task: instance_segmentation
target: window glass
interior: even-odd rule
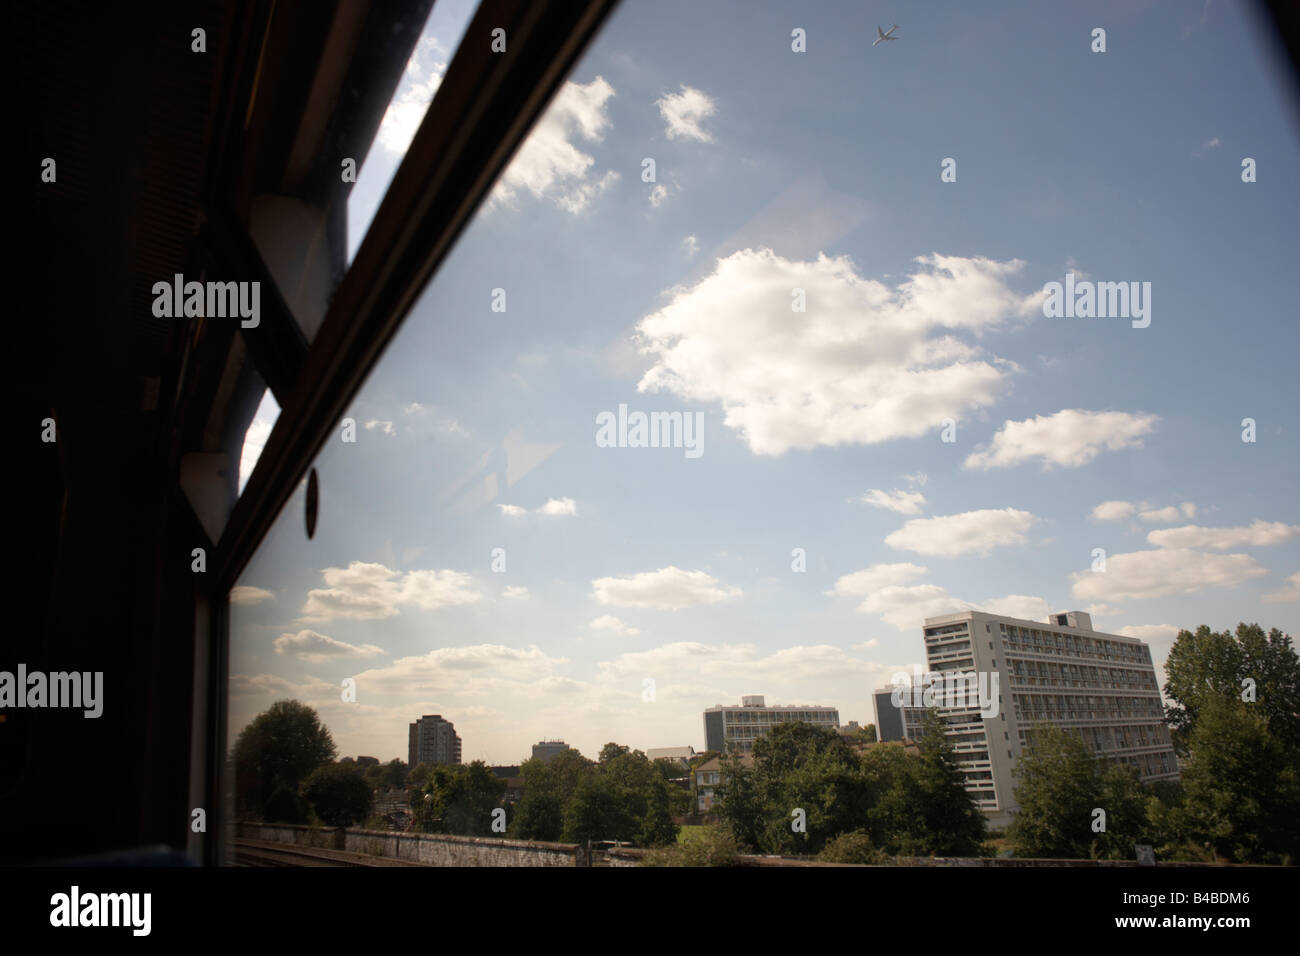
[[[1053,5],[1028,5],[992,30],[982,9],[915,10],[896,43],[864,44],[876,26],[858,3],[781,6],[631,2],[615,11],[459,240],[315,462],[321,497],[315,538],[305,539],[300,488],[245,571],[231,610],[230,741],[280,699],[311,706],[342,756],[407,760],[411,723],[434,714],[453,724],[465,762],[518,766],[538,740],[558,736],[593,760],[610,740],[637,749],[702,744],[702,711],[755,693],[784,708],[825,704],[862,723],[900,661],[923,660],[925,621],[972,605],[1043,624],[1063,600],[1092,614],[1096,627],[1151,640],[1162,669],[1170,621],[1255,619],[1252,608],[1283,584],[1276,569],[1300,567],[1300,540],[1225,552],[1159,545],[1163,528],[1135,511],[1193,502],[1217,525],[1294,520],[1295,446],[1281,437],[1238,448],[1237,407],[1261,422],[1286,422],[1297,405],[1292,282],[1300,194],[1288,185],[1300,162],[1274,79],[1263,69],[1242,11],[1212,7],[1213,24],[1172,45],[1159,17],[1128,19],[1124,43],[1144,55],[1089,59],[1087,33]],[[1151,282],[1151,322],[1045,315],[1052,282]],[[307,814],[296,788],[260,781],[274,812]],[[1187,368],[1200,362],[1234,385],[1232,411]],[[761,732],[800,711],[752,710],[725,718]],[[1124,521],[1093,516],[1100,490],[1132,500]],[[1243,184],[1240,157],[1266,157],[1272,175]],[[1031,718],[1066,710],[1065,699],[1022,698]],[[1091,541],[1106,543],[1107,572],[1088,570]],[[1042,632],[1012,625],[1008,631],[1042,653]],[[807,31],[806,53],[791,49],[793,27]],[[1104,126],[1082,134],[1079,117],[1107,117]]]

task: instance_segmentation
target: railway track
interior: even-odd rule
[[[233,865],[243,867],[394,867],[421,866],[417,863],[351,852],[246,839],[241,838],[234,841]]]

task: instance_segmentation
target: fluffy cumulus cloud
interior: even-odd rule
[[[575,214],[583,212],[593,200],[618,180],[619,174],[611,169],[599,175],[593,174],[594,158],[574,145],[574,139],[600,143],[610,122],[606,111],[608,102],[615,94],[613,87],[600,76],[586,84],[567,82],[538,122],[494,188],[490,198],[490,204],[513,202],[522,191],[540,199],[548,199],[560,208]]]
[[[620,636],[633,636],[640,633],[639,629],[628,625],[615,616],[609,615],[603,615],[592,620],[590,626],[593,631],[602,632]]]
[[[550,516],[572,516],[577,514],[577,508],[574,499],[567,497],[563,498],[550,498],[547,502],[537,509],[539,513]]]
[[[389,436],[395,436],[397,432],[393,422],[386,420],[369,420],[364,424],[365,430],[378,430],[382,433]]]
[[[271,591],[255,586],[239,585],[231,589],[229,599],[231,604],[240,605],[254,605],[275,598]]]
[[[915,582],[929,573],[926,567],[905,563],[878,563],[839,578],[829,596],[863,597],[856,610],[862,613],[878,615],[886,622],[903,631],[913,630],[921,626],[925,618],[974,609],[1031,620],[1044,620],[1050,611],[1049,603],[1040,597],[1012,595],[976,603],[958,598],[939,585]]]
[[[1137,509],[1135,505],[1129,502],[1118,500],[1110,500],[1098,504],[1091,513],[1090,517],[1097,521],[1113,521],[1126,519],[1134,515]]]
[[[716,112],[716,105],[713,99],[701,91],[683,84],[679,93],[666,94],[655,102],[665,123],[665,134],[670,139],[685,139],[711,143],[713,136],[699,124]]]
[[[1155,415],[1066,409],[1051,415],[1039,416],[1022,421],[1007,421],[995,435],[990,446],[973,452],[964,462],[964,467],[985,469],[1014,466],[1037,458],[1045,467],[1079,467],[1091,462],[1104,448],[1111,451],[1142,446],[1142,437],[1153,430],[1158,420]]]
[[[419,570],[402,573],[378,563],[353,562],[346,568],[325,568],[322,573],[326,587],[310,590],[299,620],[310,623],[343,619],[360,620],[389,618],[398,615],[402,607],[433,609],[476,602],[482,595],[472,587],[472,580],[468,574],[452,570]]]
[[[1285,578],[1285,583],[1283,587],[1265,594],[1263,599],[1270,602],[1283,602],[1300,601],[1300,571]]]
[[[1209,587],[1231,587],[1269,573],[1251,557],[1243,554],[1220,555],[1180,548],[1116,554],[1107,557],[1104,571],[1083,571],[1072,574],[1072,594],[1076,599],[1104,601],[1157,598],[1177,594],[1190,594]]]
[[[501,595],[508,600],[522,600],[527,599],[530,595],[528,588],[523,586],[507,586]]]
[[[909,584],[929,573],[928,569],[909,562],[901,563],[877,563],[866,568],[840,577],[836,582],[833,590],[826,593],[838,596],[866,596],[882,588]]]
[[[626,577],[604,577],[594,580],[592,596],[598,603],[615,606],[641,608],[676,609],[717,603],[743,594],[740,589],[723,585],[704,571],[688,571],[671,566],[651,572],[643,572]]]
[[[1224,550],[1240,547],[1261,547],[1280,544],[1300,536],[1300,527],[1279,522],[1269,522],[1258,520],[1248,526],[1240,527],[1212,528],[1192,525],[1149,532],[1147,539],[1149,543],[1161,548],[1194,548],[1214,550]]]
[[[900,529],[887,536],[884,541],[893,548],[937,556],[957,556],[971,553],[986,556],[996,548],[1024,545],[1027,541],[1025,533],[1042,519],[1037,516],[1017,508],[979,510],[952,515],[910,520]]]
[[[517,517],[527,514],[527,509],[511,504],[502,503],[497,505],[503,515],[511,517]]]
[[[305,629],[294,633],[285,633],[276,638],[273,644],[276,654],[296,657],[306,661],[324,661],[339,658],[361,658],[377,656],[385,653],[383,649],[372,644],[354,645],[340,641],[313,630]]]
[[[537,687],[541,681],[557,679],[556,669],[567,659],[551,657],[535,646],[520,648],[489,644],[461,647],[438,648],[422,655],[401,658],[384,667],[366,670],[356,676],[358,684],[376,695],[428,693],[455,693],[463,696],[509,689],[512,692]]]
[[[878,669],[875,665],[853,657],[840,648],[827,645],[796,646],[764,654],[751,644],[705,644],[694,642],[678,642],[643,651],[626,653],[611,661],[598,664],[603,678],[613,680],[653,675],[660,689],[671,682],[683,679],[711,679],[727,683],[744,682],[752,686],[790,685],[794,681],[823,680],[840,680],[874,672]],[[768,703],[777,703],[776,699],[769,697]]]
[[[859,500],[864,503],[880,508],[887,509],[901,514],[912,515],[921,513],[922,508],[926,502],[924,495],[918,492],[912,492],[896,489],[888,492],[880,489],[869,489]]]
[[[955,330],[977,334],[1016,318],[1029,319],[1040,306],[1042,293],[1020,296],[1006,284],[1024,264],[936,255],[918,258],[921,269],[895,288],[859,276],[849,258],[820,256],[814,261],[789,260],[768,249],[743,249],[717,261],[713,272],[691,287],[675,289],[668,305],[637,323],[637,344],[654,361],[637,386],[641,392],[668,391],[686,400],[721,404],[725,424],[738,432],[756,454],[779,455],[790,449],[874,443],[925,434],[939,427],[943,420],[990,404],[1003,394],[1015,365],[986,355],[951,334]],[[803,290],[807,311],[794,312],[795,290]]]

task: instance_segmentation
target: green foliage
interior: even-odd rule
[[[829,841],[817,858],[823,862],[848,864],[875,865],[885,862],[886,856],[873,844],[869,833],[864,830],[855,830],[841,834]]]
[[[985,834],[984,819],[964,789],[962,775],[946,739],[940,733],[929,734],[919,756],[894,745],[873,746],[860,757],[842,735],[802,722],[780,725],[754,743],[754,769],[743,768],[735,758],[723,759],[723,777],[714,808],[740,845],[752,846],[767,854],[819,854],[835,837],[863,829],[874,846],[891,853],[914,855],[968,855],[978,852]],[[806,832],[794,832],[792,810],[804,812]]]
[[[373,805],[372,792],[361,769],[352,763],[328,763],[317,767],[302,783],[302,796],[320,820],[328,826],[345,827],[367,818]]]
[[[279,822],[305,822],[306,808],[299,797],[299,788],[303,780],[316,768],[333,760],[337,752],[331,736],[313,708],[293,700],[277,701],[266,711],[254,718],[239,734],[232,750],[232,762],[234,767],[237,811],[241,816]]]
[[[420,800],[412,802],[416,828],[424,831],[473,836],[492,836],[493,811],[500,806],[507,782],[495,775],[482,760],[467,764],[432,766],[428,781],[420,793]]]
[[[1207,846],[1233,862],[1288,863],[1300,858],[1300,826],[1295,815],[1300,804],[1300,785],[1295,752],[1287,748],[1284,741],[1270,733],[1270,722],[1260,709],[1239,700],[1208,698],[1203,704],[1188,742],[1191,754],[1183,775],[1184,803],[1173,816],[1173,828],[1192,842]]]
[[[714,825],[700,828],[691,837],[678,844],[653,850],[642,859],[642,866],[685,866],[696,867],[711,866],[715,867],[739,865],[742,850],[729,827]]]
[[[1014,771],[1019,782],[1015,794],[1020,809],[1007,833],[1018,857],[1052,857],[1076,859],[1089,858],[1095,835],[1092,830],[1093,810],[1101,805],[1102,795],[1100,776],[1092,751],[1080,738],[1053,725],[1039,724],[1034,729],[1034,745],[1023,754]]]
[[[1292,646],[1291,638],[1274,627],[1266,636],[1260,625],[1240,623],[1235,632],[1214,632],[1203,624],[1193,633],[1185,630],[1180,632],[1167,658],[1165,693],[1174,703],[1169,706],[1167,715],[1180,753],[1187,754],[1190,739],[1201,711],[1210,699],[1242,701],[1244,680],[1254,680],[1256,701],[1250,705],[1262,713],[1272,734],[1289,750],[1300,750],[1300,714],[1294,703],[1300,696],[1300,660]]]

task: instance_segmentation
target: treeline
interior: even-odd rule
[[[932,711],[927,732],[914,753],[899,745],[856,746],[835,731],[803,723],[782,724],[754,742],[752,768],[733,755],[722,758],[723,776],[713,808],[741,851],[786,855],[821,855],[843,862],[875,862],[883,856],[979,855],[986,833],[985,820],[964,788],[961,771]]]

